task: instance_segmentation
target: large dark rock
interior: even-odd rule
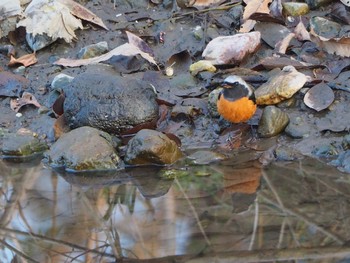
[[[152,121],[158,117],[158,105],[156,102],[156,95],[154,90],[149,83],[126,77],[115,76],[99,74],[81,74],[73,80],[71,84],[64,88],[66,96],[64,104],[64,114],[70,127],[73,128],[84,126],[90,126],[112,133],[118,133],[143,123]]]
[[[121,168],[120,167],[121,162],[114,148],[111,136],[105,132],[89,127],[80,127],[61,136],[52,146],[50,150],[46,155],[47,158],[50,164],[55,167],[65,168],[67,170],[81,171],[94,170],[108,170]]]

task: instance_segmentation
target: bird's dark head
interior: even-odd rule
[[[243,97],[249,97],[249,98],[253,96],[253,90],[248,83],[245,82],[242,78],[238,76],[233,75],[226,78],[221,85],[223,88],[221,95],[223,95],[225,99],[232,101],[238,100],[239,99]]]

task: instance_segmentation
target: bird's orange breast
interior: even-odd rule
[[[238,123],[247,121],[253,116],[255,112],[257,107],[255,103],[247,97],[243,97],[237,100],[234,101],[226,100],[222,94],[217,102],[217,108],[220,115],[225,119],[229,121],[234,123]]]

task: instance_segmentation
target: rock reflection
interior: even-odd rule
[[[273,163],[263,168],[254,160],[238,161],[225,160],[206,165],[185,166],[181,168],[182,176],[164,180],[161,175],[165,168],[157,167],[132,168],[109,174],[65,174],[59,175],[39,164],[31,166],[0,161],[1,177],[1,191],[0,230],[2,247],[0,251],[1,263],[16,260],[39,262],[109,262],[122,259],[126,262],[188,262],[212,262],[216,259],[224,259],[230,262],[246,261],[251,262],[297,259],[323,259],[327,262],[337,262],[330,257],[346,258],[350,253],[345,247],[350,237],[349,222],[349,176],[312,159],[305,158],[299,162]]]

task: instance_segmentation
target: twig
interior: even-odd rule
[[[209,12],[212,11],[223,11],[239,5],[241,4],[241,2],[237,2],[237,3],[221,6],[215,7],[199,10],[182,13],[175,13],[172,18],[180,18],[185,16],[192,15]]]
[[[174,180],[177,185],[184,196],[190,207],[197,222],[198,226],[204,237],[208,245],[211,245],[211,243],[206,234],[203,227],[201,222],[195,209],[184,190],[181,185],[177,179],[176,177]]]
[[[4,240],[0,240],[0,243],[7,248],[13,252],[17,255],[23,258],[24,259],[34,263],[39,263],[41,262],[37,261],[24,253],[16,248],[12,246],[5,241]]]
[[[256,198],[255,201],[255,213],[254,222],[253,231],[249,247],[249,250],[252,250],[253,248],[254,243],[255,239],[258,226],[259,216],[259,204]]]
[[[84,251],[89,250],[89,252],[91,252],[95,254],[102,255],[108,257],[115,258],[114,254],[106,253],[102,253],[99,251],[95,249],[90,249],[76,244],[61,240],[59,240],[45,236],[38,234],[12,229],[0,226],[0,230],[4,232],[12,233],[25,236],[27,237],[36,238],[46,241],[62,245],[76,249],[82,250]]]

